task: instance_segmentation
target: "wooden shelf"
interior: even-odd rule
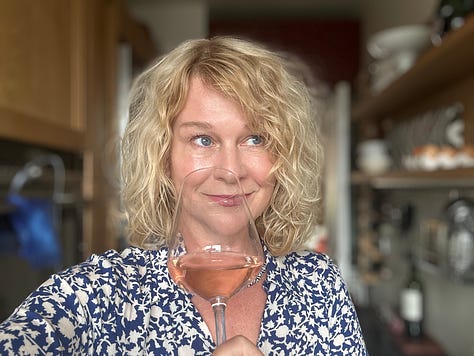
[[[81,152],[84,148],[84,132],[63,126],[38,118],[26,115],[4,108],[0,107],[0,115],[2,118],[2,123],[0,127],[0,137],[17,141],[74,152]]]
[[[351,183],[354,185],[369,185],[376,189],[412,189],[451,188],[474,188],[474,168],[467,168],[463,169],[444,170],[430,171],[393,171],[378,175],[370,175],[357,171],[351,172]]]
[[[421,55],[413,67],[376,96],[371,97],[358,103],[353,108],[351,117],[355,120],[380,120],[401,107],[407,106],[437,91],[442,88],[462,79],[468,75],[474,73],[474,16],[470,16],[459,30],[454,30],[443,37],[443,43],[438,47],[432,47]]]

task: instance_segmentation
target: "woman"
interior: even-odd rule
[[[0,350],[15,352],[22,351],[109,354],[123,354],[246,355],[366,354],[356,313],[337,267],[324,255],[298,251],[311,232],[317,219],[320,202],[319,182],[322,168],[319,134],[313,117],[311,99],[304,84],[288,72],[284,60],[272,52],[251,42],[224,37],[186,42],[162,58],[138,77],[132,90],[129,123],[123,141],[123,196],[132,246],[121,253],[111,251],[90,257],[86,262],[53,276],[27,299],[0,328]],[[256,220],[266,251],[266,271],[259,279],[230,299],[227,309],[227,335],[230,340],[216,349],[214,321],[210,304],[197,296],[192,297],[174,285],[167,271],[165,242],[175,205],[176,188],[189,172],[206,166],[216,166],[235,171],[244,185],[253,187],[249,203],[251,210],[260,212]],[[147,250],[140,247],[151,235],[159,243],[155,250]]]

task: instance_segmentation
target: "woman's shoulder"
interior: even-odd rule
[[[165,250],[157,250],[153,251],[149,250],[145,250],[135,247],[128,247],[120,251],[112,249],[100,254],[92,254],[84,261],[67,269],[70,270],[76,270],[92,268],[93,269],[103,269],[135,267],[146,266],[155,262],[154,265],[161,262],[165,262],[166,254]]]
[[[119,280],[128,280],[141,279],[151,270],[162,269],[166,268],[166,258],[160,258],[163,252],[159,250],[155,251],[148,251],[133,247],[129,247],[121,251],[113,250],[109,250],[101,254],[94,254],[81,263],[70,267],[61,272],[57,273],[57,276],[64,280],[77,284],[77,283],[92,284],[113,283]]]
[[[327,288],[332,287],[336,287],[341,283],[343,283],[339,268],[329,256],[322,253],[310,251],[296,251],[284,256],[274,257],[275,267],[275,272],[281,275],[282,280],[286,280],[291,284],[311,286],[319,286],[323,285]]]
[[[327,254],[312,251],[302,250],[290,253],[284,256],[280,256],[275,258],[277,265],[283,268],[292,269],[297,269],[301,271],[307,271],[313,273],[316,271],[322,273],[338,273],[338,269],[337,266],[331,258]]]

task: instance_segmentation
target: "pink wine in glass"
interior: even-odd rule
[[[173,224],[166,238],[168,250],[168,270],[175,283],[192,294],[202,297],[211,304],[215,318],[215,341],[217,346],[226,340],[225,310],[229,299],[241,289],[252,285],[265,271],[264,264],[265,256],[248,199],[253,197],[255,186],[244,181],[247,186],[242,186],[241,177],[228,169],[217,167],[204,167],[189,173],[176,188],[178,194],[173,217]]]
[[[191,293],[196,294],[209,301],[213,301],[217,297],[228,299],[251,281],[258,273],[263,263],[262,257],[254,257],[232,252],[205,252],[207,251],[183,255],[169,260],[168,266],[171,276],[176,283]]]

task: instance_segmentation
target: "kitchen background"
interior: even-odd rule
[[[126,118],[125,109],[126,93],[134,74],[159,54],[167,51],[185,39],[220,34],[237,34],[262,41],[294,58],[320,104],[320,113],[327,146],[324,223],[318,228],[308,248],[326,251],[338,262],[358,308],[369,351],[373,355],[474,355],[473,327],[474,273],[474,172],[472,167],[474,136],[474,19],[469,16],[473,1],[403,0],[294,0],[290,1],[212,0],[82,0],[16,1],[0,0],[0,306],[0,319],[6,318],[15,306],[52,272],[78,262],[93,253],[126,245],[120,211],[117,146]],[[424,289],[424,338],[412,340],[404,336],[400,308],[400,295],[409,273],[411,259],[417,267]]]

